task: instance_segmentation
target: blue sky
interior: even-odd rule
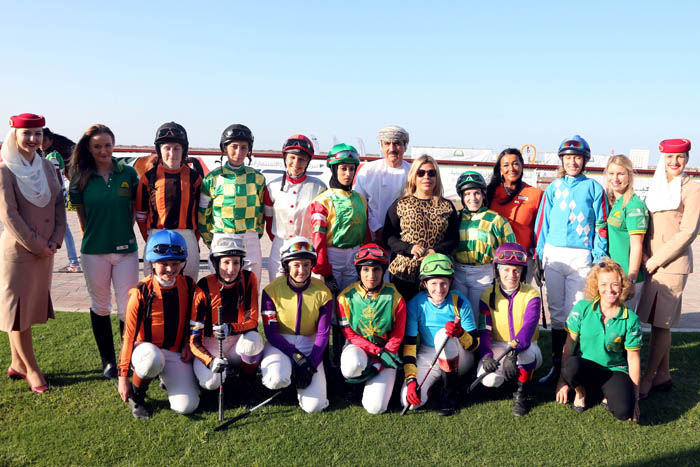
[[[686,136],[699,147],[691,153],[691,165],[700,165],[700,105],[700,53],[700,33],[695,23],[700,15],[699,2],[576,2],[493,2],[362,2],[99,2],[90,8],[86,2],[5,1],[0,36],[5,57],[0,78],[0,118],[26,111],[46,114],[48,127],[75,140],[91,123],[104,122],[116,132],[118,144],[151,144],[157,125],[174,119],[187,127],[193,147],[216,147],[222,129],[230,123],[245,123],[253,129],[258,149],[279,149],[286,136],[299,132],[317,136],[325,152],[335,136],[341,139],[363,137],[368,152],[377,152],[376,131],[386,124],[398,124],[410,130],[412,144],[499,149],[531,143],[541,151],[555,151],[562,139],[578,133],[588,139],[594,153],[627,153],[630,148],[650,149],[655,160],[660,139]]]

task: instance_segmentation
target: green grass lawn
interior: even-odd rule
[[[640,425],[617,421],[599,405],[581,414],[553,402],[553,388],[534,387],[532,412],[519,420],[512,416],[510,392],[480,389],[462,401],[460,414],[445,419],[436,415],[433,405],[400,418],[398,406],[385,415],[371,416],[359,406],[349,406],[342,397],[331,397],[331,406],[323,414],[309,415],[302,412],[291,397],[261,409],[223,432],[213,432],[217,424],[216,394],[204,397],[199,409],[189,418],[169,411],[165,392],[153,383],[148,393],[155,412],[150,422],[132,419],[127,405],[122,403],[113,384],[103,379],[87,313],[57,313],[57,320],[34,328],[35,346],[39,361],[53,389],[42,396],[32,394],[24,381],[11,381],[3,374],[10,362],[7,337],[0,338],[1,369],[0,386],[0,465],[188,465],[192,464],[289,465],[398,465],[402,464],[543,465],[700,465],[700,334],[674,334],[671,358],[675,388],[669,393],[653,393],[650,399],[641,403],[642,419]],[[549,334],[545,332],[540,342],[544,355],[549,355]],[[230,403],[225,414],[229,419],[242,411]],[[260,389],[261,398],[269,393]]]

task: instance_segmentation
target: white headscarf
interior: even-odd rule
[[[49,202],[51,195],[48,179],[43,168],[42,157],[35,153],[33,160],[30,164],[19,152],[16,137],[16,129],[11,128],[7,135],[0,151],[3,160],[11,172],[15,175],[19,189],[23,196],[31,203],[38,207],[45,207]]]
[[[681,184],[683,176],[682,174],[673,178],[669,183],[667,179],[665,159],[661,158],[658,163],[651,183],[650,188],[645,200],[646,205],[650,212],[674,210],[679,207],[681,199]]]

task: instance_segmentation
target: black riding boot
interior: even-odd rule
[[[145,402],[145,398],[147,386],[142,387],[136,386],[132,384],[132,395],[128,401],[131,411],[133,417],[139,419],[150,419],[152,414],[150,409]]]
[[[526,390],[526,383],[518,381],[518,385],[517,389],[513,394],[513,405],[512,412],[514,416],[518,417],[526,415],[529,412],[530,408]]]
[[[441,372],[441,377],[443,384],[443,388],[438,410],[438,415],[443,416],[450,416],[456,413],[456,406],[455,395],[458,383],[458,376],[456,371],[448,372]]]
[[[105,378],[110,379],[117,378],[117,369],[110,316],[100,316],[91,310],[90,314],[92,329],[101,359],[103,368],[103,374]]]

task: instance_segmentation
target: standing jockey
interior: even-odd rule
[[[269,258],[268,267],[269,281],[273,280],[282,273],[280,257],[280,252],[284,242],[293,237],[298,236],[310,238],[312,234],[310,205],[316,196],[327,189],[326,185],[319,179],[306,174],[307,169],[314,154],[314,148],[312,143],[305,135],[292,135],[284,144],[282,151],[286,174],[268,183],[266,195],[264,199],[265,207],[266,230],[272,242]]]

